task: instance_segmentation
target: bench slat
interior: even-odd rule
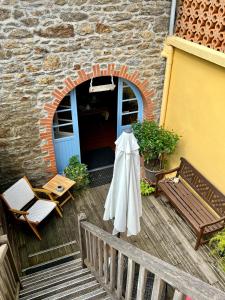
[[[218,219],[214,216],[212,214],[210,220],[207,213],[207,216],[201,206],[197,210],[197,205],[201,203],[200,202],[196,197],[195,201],[196,200],[195,206],[193,206],[193,200],[190,200],[190,196],[189,192],[182,182],[180,182],[177,184],[172,183],[172,182],[165,181],[159,183],[160,188],[164,191],[167,196],[168,196],[175,206],[181,213],[191,224],[196,231],[199,232],[199,225],[209,222],[217,220]],[[217,224],[211,226],[212,231],[213,230],[217,230],[216,229],[222,226]],[[185,195],[184,191],[185,187],[187,191],[187,194]],[[199,209],[202,209],[201,212]],[[193,194],[192,197],[194,197]]]
[[[185,185],[185,184],[181,185],[180,188],[181,192],[185,190],[188,190],[189,194],[190,200],[193,204],[195,208],[200,210],[200,212],[201,212],[207,216],[209,220],[209,222],[212,221],[214,221],[216,216],[211,212],[208,210],[206,206],[204,206],[204,204],[195,197],[196,196],[192,194]]]
[[[207,208],[202,205],[201,201],[195,197],[196,196],[190,193],[190,192],[184,196],[183,197],[183,192],[186,188],[187,191],[187,187],[182,183],[177,186],[178,191],[176,192],[179,193],[181,196],[183,201],[185,201],[185,202],[192,212],[197,217],[199,225],[206,223],[213,222],[211,221],[216,221],[218,218],[210,212]]]
[[[188,198],[186,198],[182,199],[188,201],[186,202],[191,209],[193,213],[199,216],[199,214],[202,216],[200,225],[211,222],[216,221],[220,218],[216,216],[210,211],[208,210],[207,209],[201,201],[193,194],[189,191]],[[206,228],[205,231],[206,232],[210,232],[220,229],[218,228],[223,228],[219,222],[218,224],[212,225]],[[184,190],[184,189],[188,190],[188,188],[183,184],[181,184],[180,186],[179,184],[180,190]],[[193,204],[193,208],[192,206]]]
[[[182,201],[179,195],[177,195],[176,191],[173,190],[168,187],[170,186],[164,183],[165,182],[160,182],[159,185],[160,189],[167,195],[173,204],[180,212],[185,218],[191,222],[191,224],[194,228],[194,229],[198,231],[199,225],[199,223],[197,223],[188,210],[183,207],[182,202]],[[177,200],[179,199],[180,201]]]

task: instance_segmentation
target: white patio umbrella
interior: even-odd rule
[[[136,139],[132,132],[123,132],[116,141],[116,149],[114,167],[113,176],[112,180],[105,204],[105,210],[103,218],[105,220],[114,219],[114,227],[113,234],[127,231],[127,236],[139,234],[140,228],[140,218],[142,214],[142,206],[140,188],[140,164],[139,147]]]

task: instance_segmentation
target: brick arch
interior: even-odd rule
[[[144,109],[144,118],[149,120],[153,119],[153,109],[152,96],[154,95],[154,91],[148,89],[148,80],[146,79],[142,81],[140,80],[138,71],[134,71],[133,73],[128,73],[128,66],[123,65],[118,69],[115,68],[115,64],[108,64],[107,69],[102,69],[98,63],[97,65],[92,66],[92,72],[87,73],[85,70],[81,69],[77,71],[77,76],[76,80],[72,80],[71,77],[67,77],[64,81],[65,84],[63,89],[56,88],[52,93],[52,95],[54,98],[52,102],[45,104],[44,109],[47,113],[47,117],[40,119],[40,124],[42,128],[40,135],[40,137],[43,143],[43,146],[41,146],[42,152],[47,155],[43,158],[48,164],[48,171],[51,173],[56,174],[57,172],[54,149],[52,133],[52,124],[54,115],[59,104],[66,95],[72,90],[82,83],[93,78],[103,76],[114,76],[126,79],[135,85],[139,90],[142,96],[143,103]]]

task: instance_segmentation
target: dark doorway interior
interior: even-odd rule
[[[77,87],[76,91],[78,112],[79,130],[80,139],[81,161],[88,165],[88,169],[91,170],[107,166],[112,165],[114,161],[114,153],[117,125],[117,90],[118,82],[117,78],[113,78],[116,85],[115,91],[108,91],[93,93],[89,93],[90,81],[88,81]],[[111,83],[111,77],[100,77],[93,79],[93,86],[107,84]]]

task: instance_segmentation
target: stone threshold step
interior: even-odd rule
[[[54,247],[49,248],[38,252],[34,253],[28,255],[28,258],[32,258],[36,256],[42,255],[47,253],[50,252],[57,250],[64,247],[77,244],[77,243],[75,240],[73,241],[59,245],[58,245]]]
[[[22,270],[22,274],[27,275],[47,269],[51,267],[57,266],[66,262],[72,261],[73,260],[79,257],[80,253],[80,251],[77,251],[70,254],[53,259],[46,262],[29,267]]]

